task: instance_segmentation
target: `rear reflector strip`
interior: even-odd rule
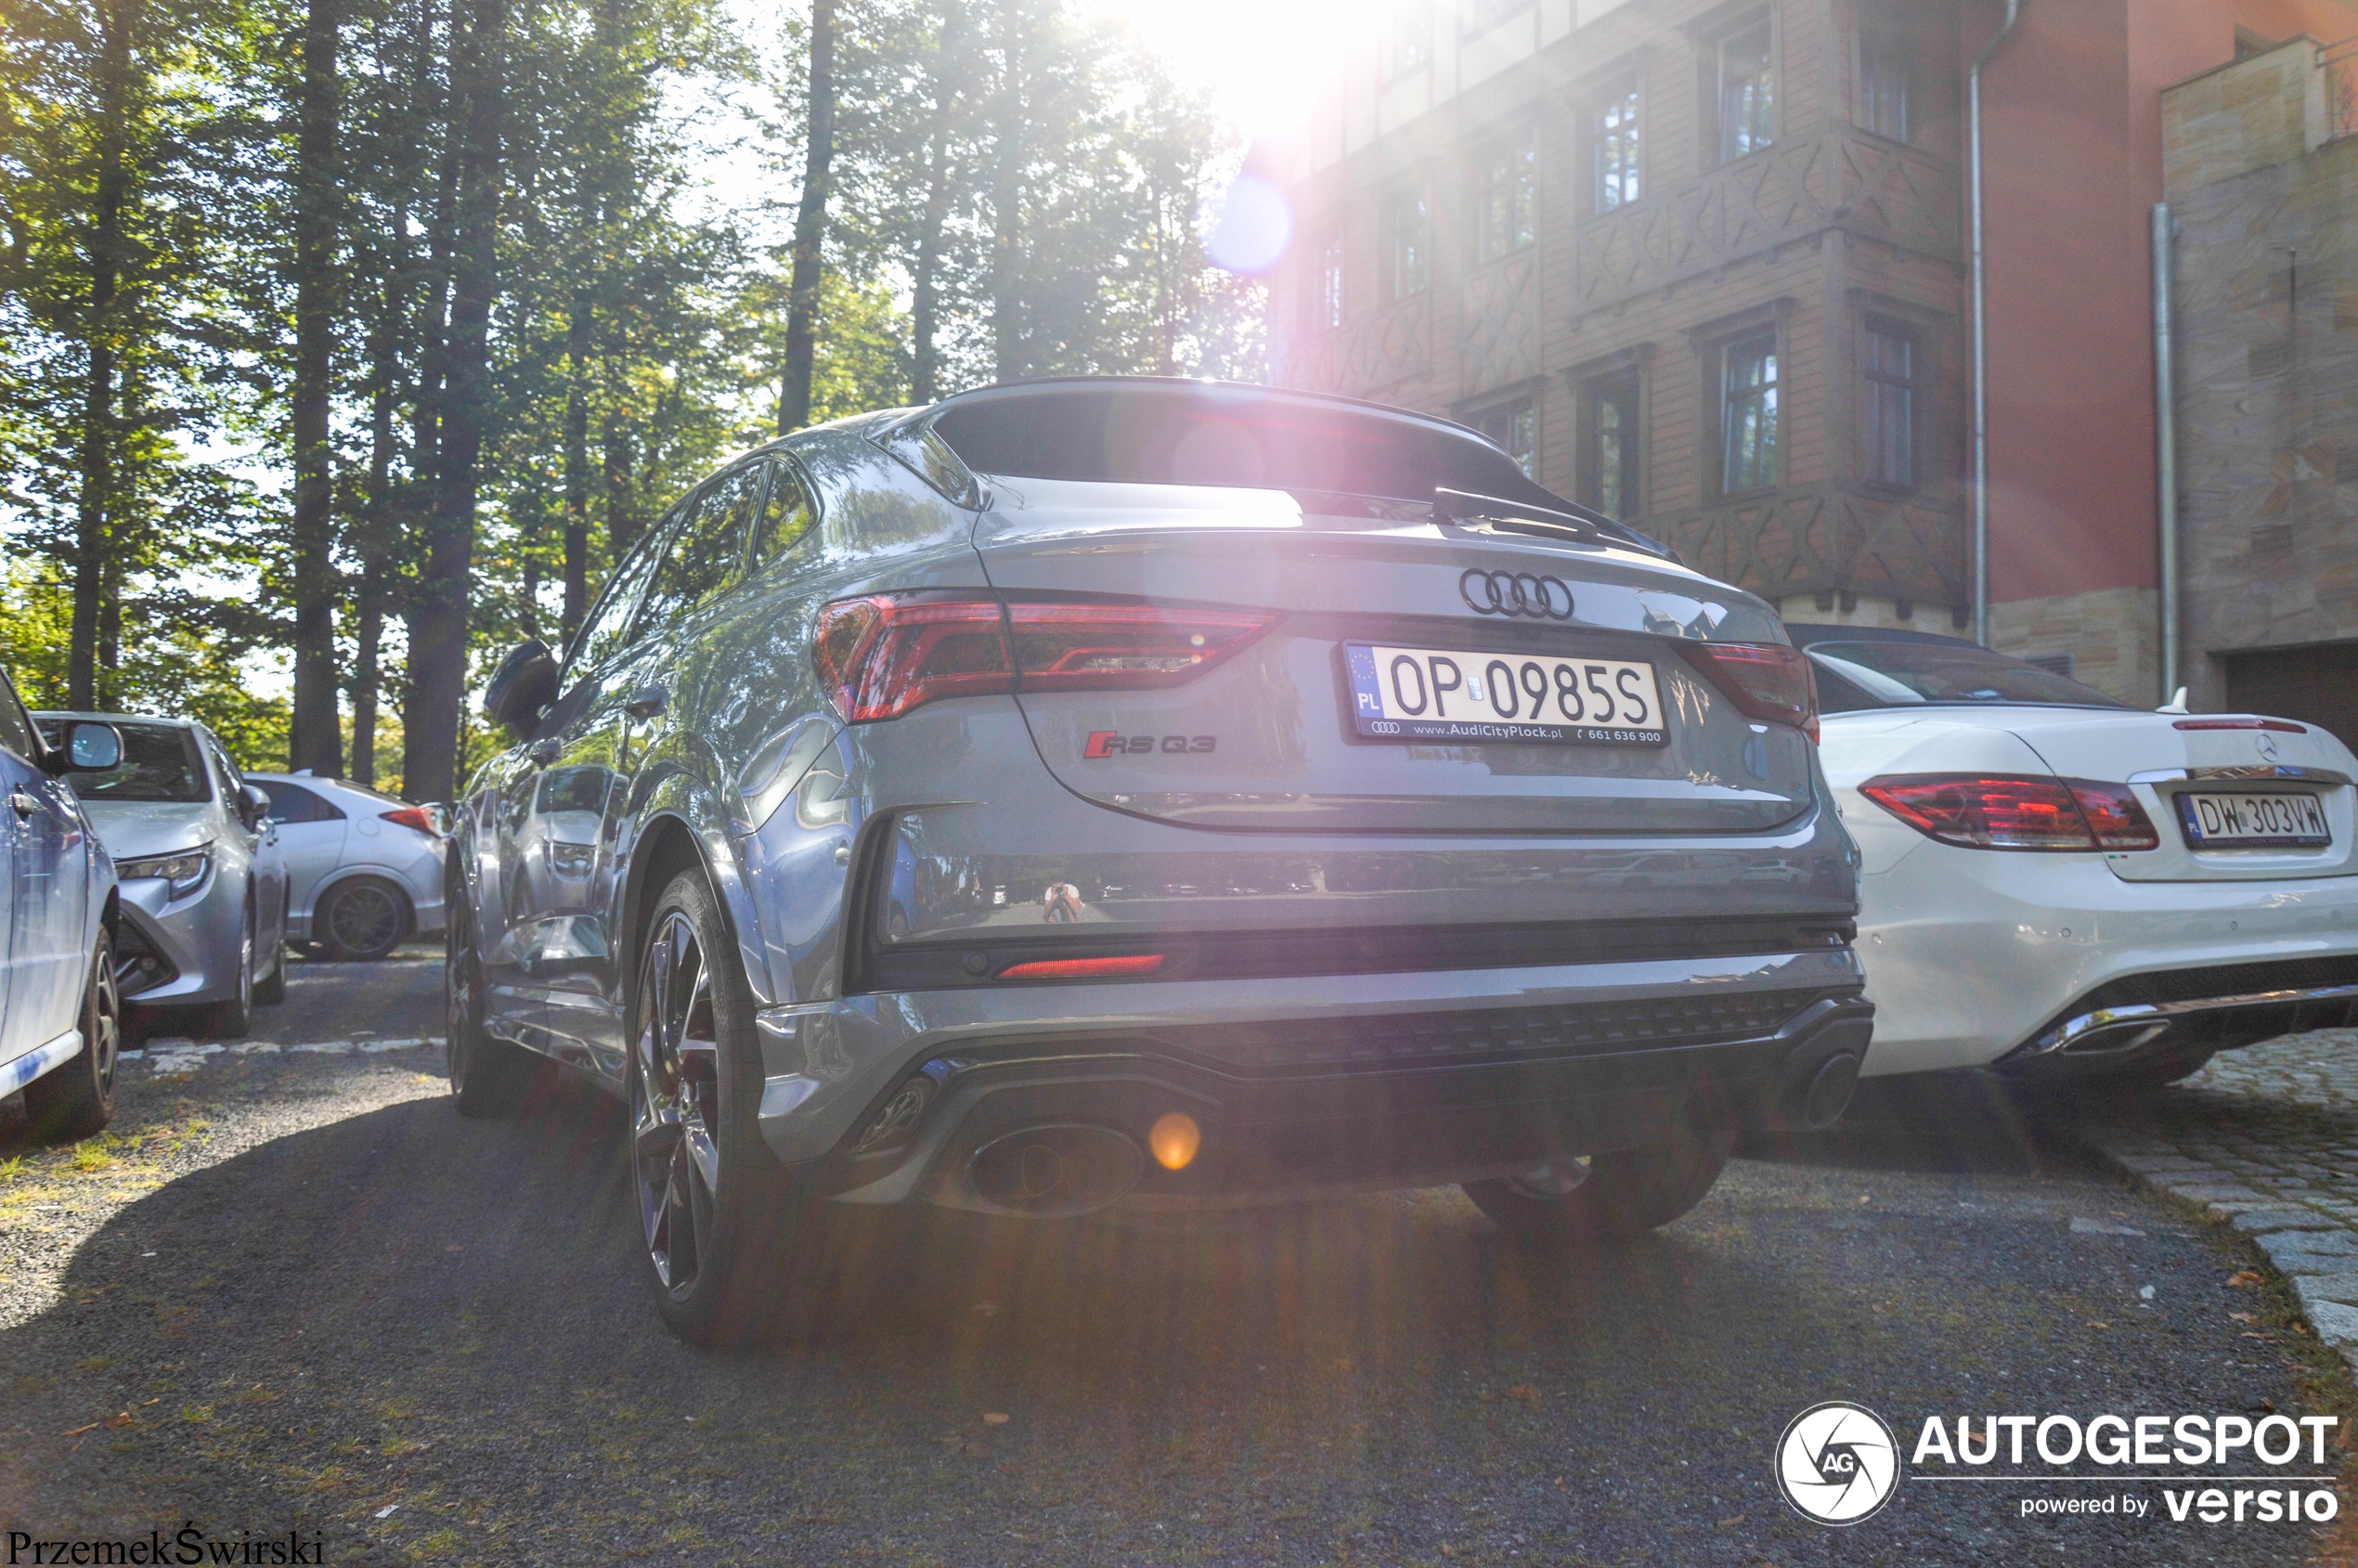
[[[1165,960],[1162,954],[1145,954],[1019,963],[999,972],[999,979],[1033,979],[1100,978],[1150,974],[1160,969]]]
[[[2246,731],[2258,730],[2300,734],[2308,732],[2307,726],[2297,722],[2276,719],[2244,716],[2184,719],[2173,720],[2173,728],[2180,731]]]

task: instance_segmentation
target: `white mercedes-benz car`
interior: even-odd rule
[[[2050,671],[1956,639],[1897,630],[1792,624],[1787,630],[1813,666],[1822,719],[1821,763],[1863,859],[1859,946],[1877,1018],[1865,1076],[1990,1067],[2002,1071],[2162,1083],[2188,1076],[2219,1051],[2358,1018],[2358,868],[2351,749],[2320,728],[2276,717],[2138,710]]]

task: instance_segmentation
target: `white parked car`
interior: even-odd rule
[[[267,794],[290,874],[289,940],[315,943],[332,960],[381,959],[411,935],[436,935],[443,930],[443,872],[446,843],[436,811],[350,782],[304,774],[248,773],[247,780]]]
[[[2276,717],[2138,710],[2061,676],[1955,639],[1896,630],[1791,625],[1819,683],[1822,766],[1863,858],[1859,947],[1877,1016],[1866,1076],[1993,1066],[2004,1071],[2169,1082],[2193,1072],[2218,1051],[2358,1017],[2358,862],[2352,750],[2322,729]]]

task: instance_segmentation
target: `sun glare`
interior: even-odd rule
[[[1387,8],[1378,2],[1346,0],[1083,0],[1093,9],[1130,20],[1182,83],[1210,88],[1218,110],[1239,134],[1250,138],[1280,132],[1300,120],[1345,53],[1380,26]]]

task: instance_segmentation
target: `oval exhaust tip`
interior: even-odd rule
[[[1806,1127],[1814,1132],[1828,1130],[1840,1120],[1851,1101],[1859,1081],[1861,1065],[1860,1057],[1844,1051],[1828,1058],[1814,1074],[1802,1098],[1801,1108]]]
[[[965,1178],[973,1194],[986,1207],[1004,1212],[1047,1217],[1079,1214],[1113,1203],[1135,1186],[1143,1172],[1144,1159],[1133,1139],[1109,1128],[1086,1125],[1061,1125],[1032,1128],[1003,1135],[978,1148],[968,1162]]]

